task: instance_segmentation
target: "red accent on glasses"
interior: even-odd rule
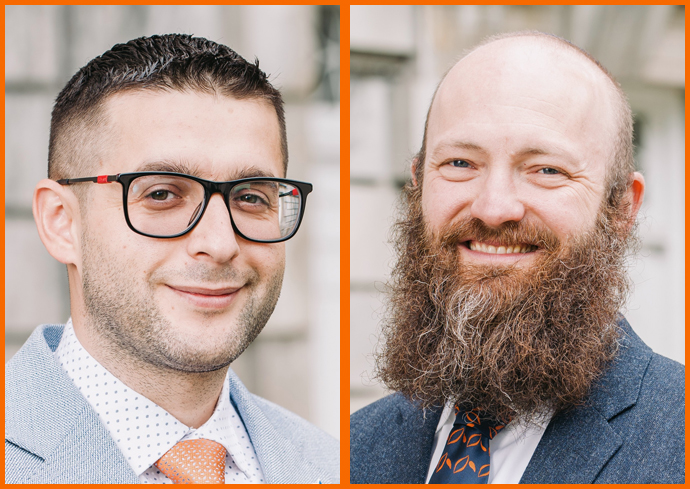
[[[100,175],[102,176],[97,176],[97,183],[99,184],[103,184],[108,183],[108,175]]]
[[[294,188],[291,193],[292,193],[293,196],[297,196],[299,192],[298,193],[298,189]]]

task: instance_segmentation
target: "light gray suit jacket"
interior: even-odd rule
[[[5,483],[139,483],[138,478],[93,410],[55,360],[54,353],[63,332],[63,325],[45,325],[36,329],[23,347],[6,366],[5,401]],[[230,397],[245,425],[268,483],[337,483],[339,479],[339,446],[336,440],[304,420],[284,409],[248,392],[235,374],[230,372]]]

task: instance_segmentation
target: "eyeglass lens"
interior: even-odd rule
[[[148,175],[136,178],[131,182],[127,197],[127,210],[131,225],[138,231],[152,236],[165,237],[177,235],[184,232],[194,224],[205,205],[205,190],[202,184],[194,180],[179,176],[161,175]],[[289,184],[267,180],[259,180],[237,184],[232,189],[227,203],[234,223],[241,234],[250,239],[265,241],[277,240],[290,235],[298,224],[302,201],[302,197],[298,188]]]

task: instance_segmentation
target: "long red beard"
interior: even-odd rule
[[[382,327],[382,346],[377,355],[377,377],[390,389],[401,392],[425,408],[451,401],[482,409],[501,419],[516,418],[533,419],[546,412],[559,412],[583,401],[593,384],[616,354],[617,316],[627,297],[628,287],[625,259],[634,239],[622,212],[607,208],[601,211],[593,230],[563,244],[547,229],[523,223],[510,222],[498,229],[489,228],[477,219],[456,223],[436,236],[427,231],[421,209],[419,189],[408,187],[405,191],[406,203],[405,214],[396,226],[398,259],[393,271],[388,300],[388,313]],[[462,263],[459,254],[460,239],[468,235],[479,241],[492,239],[510,243],[540,243],[538,261],[527,269],[516,267],[472,266]]]

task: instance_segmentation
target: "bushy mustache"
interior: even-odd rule
[[[503,223],[498,227],[490,227],[478,218],[465,218],[465,219],[446,225],[437,233],[427,227],[425,235],[430,237],[442,247],[451,248],[462,244],[470,240],[486,242],[487,241],[495,241],[507,246],[521,245],[525,244],[539,247],[547,252],[553,253],[561,246],[561,242],[555,234],[545,226],[526,221],[510,221]],[[427,238],[427,245],[431,244]]]

